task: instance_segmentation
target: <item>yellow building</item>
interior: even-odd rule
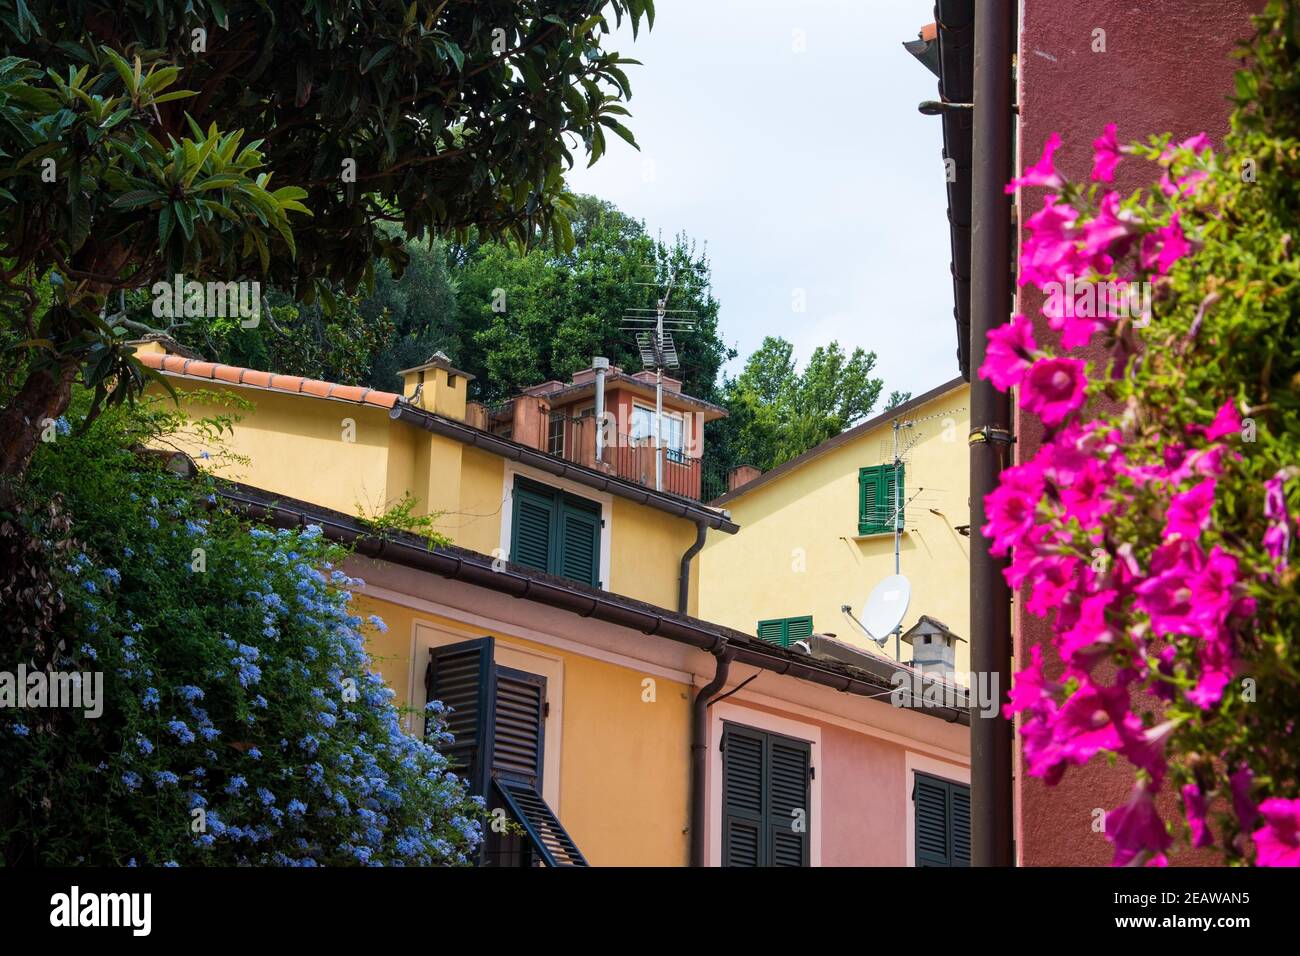
[[[969,634],[969,477],[968,473],[969,387],[960,377],[842,433],[715,500],[743,530],[735,536],[710,534],[701,556],[700,617],[786,643],[814,633],[835,635],[840,641],[866,648],[871,643],[842,609],[847,604],[858,617],[871,587],[895,572],[895,502],[901,503],[898,566],[911,583],[912,598],[901,628],[906,633],[923,615],[941,622],[961,639]],[[968,649],[958,640],[955,665],[958,672],[968,671]],[[902,660],[909,660],[909,647],[902,645]],[[894,638],[883,649],[893,655]],[[895,471],[895,447],[900,461]]]
[[[406,373],[402,395],[202,362],[148,343],[137,356],[179,391],[202,390],[185,410],[195,416],[231,413],[216,392],[247,404],[221,448],[193,431],[182,450],[223,477],[222,498],[251,517],[282,526],[319,526],[326,537],[354,548],[347,570],[365,582],[354,598],[359,613],[379,615],[388,627],[370,639],[376,665],[409,713],[409,731],[422,733],[424,705],[437,699],[452,708],[450,755],[473,790],[518,823],[524,835],[490,834],[482,862],[499,865],[903,865],[923,860],[960,865],[966,851],[960,800],[970,776],[965,707],[890,706],[895,670],[878,658],[831,658],[780,647],[699,617],[697,554],[708,530],[730,535],[740,530],[723,510],[652,487],[640,452],[633,478],[619,474],[621,457],[539,444],[554,441],[553,407],[546,394],[524,394],[514,402],[510,437],[500,433],[501,412],[466,402],[467,376],[439,357]],[[376,532],[372,519],[409,494],[452,544],[400,531]],[[715,414],[684,396],[682,416]],[[689,454],[675,453],[673,467],[693,468]],[[582,409],[560,428],[580,428]],[[615,443],[632,428],[609,429]],[[569,402],[573,388],[553,393]]]

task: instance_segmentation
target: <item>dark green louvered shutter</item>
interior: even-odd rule
[[[761,639],[770,643],[783,646],[787,644],[786,635],[786,619],[774,619],[758,622],[757,629],[757,636]]]
[[[548,866],[587,866],[586,860],[541,793],[544,761],[544,739],[546,706],[546,679],[539,675],[499,666],[496,671],[495,727],[492,766],[494,794],[524,830],[523,839],[512,835],[492,840],[489,856],[500,862],[507,858],[516,861],[529,859],[534,855]]]
[[[498,666],[496,672],[495,726],[492,771],[494,777],[505,776],[540,788],[543,764],[545,693],[546,680],[542,676]]]
[[[882,490],[882,518],[881,522],[887,531],[894,531],[896,521],[898,527],[902,528],[904,521],[904,511],[901,497],[898,497],[898,484],[904,481],[904,467],[901,463],[895,472],[894,466],[881,466],[881,475],[880,486]]]
[[[555,521],[556,503],[554,497],[539,493],[521,481],[517,481],[513,493],[513,504],[511,562],[545,572],[551,570],[551,560],[554,543],[553,528]]]
[[[796,641],[810,637],[813,633],[813,618],[808,616],[779,619],[772,619],[758,622],[756,633],[760,639],[786,648]]]
[[[809,791],[810,743],[768,734],[769,865],[783,867],[809,867]]]
[[[861,468],[859,474],[859,534],[877,533],[879,529],[879,523],[877,519],[878,499],[878,467]]]
[[[727,724],[723,741],[723,792],[722,849],[724,866],[756,867],[763,865],[763,848],[765,840],[765,736],[759,732]]]
[[[893,533],[896,519],[901,528],[904,520],[904,510],[901,499],[897,497],[898,482],[905,488],[905,467],[900,463],[896,477],[894,465],[890,464],[860,468],[859,474],[859,534]],[[895,517],[895,508],[899,511]]]
[[[811,747],[807,742],[726,723],[722,745],[723,753],[722,860],[724,866],[810,866],[809,835],[810,824],[809,791]]]
[[[599,571],[601,518],[599,506],[569,495],[563,495],[559,503],[559,539],[556,571],[559,575],[594,586],[600,586]]]
[[[968,785],[950,784],[951,790],[952,822],[951,830],[952,836],[952,866],[957,867],[970,867],[971,842],[970,819],[970,793]]]
[[[914,780],[913,799],[914,804],[915,862],[918,867],[952,867],[969,866],[970,850],[970,815],[968,786],[917,773]]]
[[[425,678],[427,700],[439,700],[451,709],[447,721],[454,742],[442,750],[457,774],[468,781],[470,793],[486,795],[491,759],[495,697],[494,638],[484,638],[432,648]]]

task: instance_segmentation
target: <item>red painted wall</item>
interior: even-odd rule
[[[1030,165],[1038,159],[1044,139],[1054,130],[1061,133],[1065,144],[1056,156],[1057,168],[1076,182],[1086,180],[1091,170],[1091,142],[1108,122],[1117,122],[1121,143],[1168,131],[1182,137],[1204,130],[1219,143],[1226,130],[1235,61],[1228,57],[1236,41],[1250,35],[1249,14],[1263,5],[1252,0],[1082,0],[1023,0],[1019,59],[1020,153]],[[1110,865],[1111,846],[1092,826],[1094,808],[1112,809],[1126,799],[1133,779],[1125,763],[1112,770],[1102,762],[1070,771],[1054,789],[1023,776],[1017,761],[1017,854],[1022,865]],[[1015,610],[1017,668],[1025,665],[1031,644],[1047,642],[1045,622],[1025,613],[1018,595]],[[1131,161],[1120,165],[1115,184],[1123,196],[1149,181],[1150,165]],[[1019,456],[1031,457],[1041,441],[1041,430],[1023,417],[1017,421]],[[1035,289],[1021,297],[1020,311],[1037,316],[1043,300]],[[1041,190],[1029,190],[1020,220],[1041,207]],[[1105,30],[1105,52],[1093,52],[1094,29]],[[1208,862],[1183,855],[1172,863]]]

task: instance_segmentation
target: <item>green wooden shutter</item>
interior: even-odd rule
[[[914,780],[913,799],[914,805],[915,861],[918,867],[952,867],[969,866],[970,852],[970,806],[968,786],[917,773]]]
[[[813,633],[813,618],[809,616],[759,621],[756,630],[757,637],[765,641],[788,648],[794,641],[809,638]]]
[[[723,736],[722,859],[723,866],[810,866],[810,802],[809,798],[811,747],[810,743],[727,723]]]
[[[886,531],[893,532],[896,520],[899,530],[904,526],[904,508],[902,500],[906,494],[897,497],[899,482],[905,487],[904,474],[905,466],[900,463],[896,474],[893,466],[881,466],[880,485],[882,492],[882,523]]]
[[[894,465],[890,464],[860,468],[859,473],[859,535],[889,533],[894,531],[895,508],[899,508],[897,518],[898,523],[901,528],[904,520],[904,510],[901,499],[896,501],[896,481]],[[902,483],[905,489],[905,466],[899,464],[897,472],[897,481]]]
[[[756,633],[758,638],[773,644],[784,646],[788,643],[786,636],[786,619],[774,619],[758,622]]]
[[[950,783],[951,791],[952,821],[951,833],[952,851],[952,866],[957,867],[969,867],[971,848],[970,809],[970,791],[968,786]]]
[[[864,467],[859,470],[859,534],[878,533],[877,511],[878,485],[878,467]]]
[[[765,824],[765,737],[762,733],[745,728],[726,724],[723,738],[722,861],[724,866],[758,867],[764,864]]]
[[[559,527],[556,574],[594,586],[599,586],[600,546],[601,519],[599,505],[565,494],[559,501]]]
[[[554,541],[553,530],[556,507],[555,497],[539,493],[523,482],[516,481],[513,496],[511,562],[545,572],[551,570],[551,558]]]
[[[769,866],[805,867],[810,865],[809,844],[810,809],[809,804],[810,764],[811,750],[809,742],[768,734],[768,798]]]
[[[542,676],[497,665],[494,737],[492,772],[494,777],[507,776],[540,788],[543,764],[544,726],[546,679]]]
[[[527,863],[536,858],[548,866],[587,866],[586,859],[542,795],[546,701],[546,679],[542,676],[497,665],[496,672],[492,765],[493,798],[509,812],[524,831],[522,835],[492,833],[488,839],[487,859],[498,865]]]
[[[786,647],[798,640],[805,639],[813,635],[813,619],[810,615],[786,619]]]
[[[440,700],[449,708],[448,729],[453,736],[453,743],[441,749],[458,775],[467,780],[471,794],[486,795],[492,756],[493,722],[495,699],[494,638],[484,638],[432,648],[425,678],[427,700]]]

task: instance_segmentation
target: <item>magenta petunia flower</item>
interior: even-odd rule
[[[1231,434],[1239,434],[1242,427],[1242,418],[1233,401],[1229,400],[1220,407],[1213,422],[1203,430],[1206,440],[1211,442],[1216,441]]]
[[[1038,163],[1026,169],[1021,177],[1012,180],[1005,189],[1006,194],[1012,194],[1019,186],[1044,186],[1051,189],[1060,189],[1065,182],[1054,169],[1053,154],[1061,147],[1061,136],[1055,132],[1049,135]]]
[[[1109,249],[1117,242],[1128,239],[1134,233],[1134,225],[1120,217],[1120,201],[1118,193],[1112,191],[1105,194],[1100,202],[1098,214],[1083,226],[1084,244],[1081,253],[1086,257],[1092,258]],[[1122,250],[1118,249],[1114,252],[1122,254]]]
[[[1093,141],[1094,161],[1091,177],[1093,181],[1108,182],[1113,182],[1115,169],[1122,158],[1117,138],[1117,126],[1114,122],[1106,125],[1102,135]]]
[[[1253,771],[1247,766],[1243,765],[1229,777],[1229,783],[1234,812],[1242,829],[1248,828],[1258,817],[1258,807],[1252,798],[1251,793],[1254,777]]]
[[[1044,198],[1043,208],[1024,221],[1026,234],[1021,248],[1019,285],[1032,284],[1042,289],[1052,283],[1064,284],[1069,276],[1082,273],[1087,265],[1077,253],[1076,244],[1080,234],[1074,229],[1080,215],[1072,207],[1059,201],[1059,197],[1048,193]]]
[[[985,361],[978,372],[981,378],[990,380],[999,391],[1005,391],[1019,384],[1030,365],[1037,348],[1033,335],[1032,323],[1022,315],[1015,315],[1009,323],[989,330]]]
[[[1106,816],[1105,826],[1106,838],[1115,845],[1114,866],[1122,866],[1137,862],[1143,854],[1162,855],[1172,842],[1166,826],[1155,806],[1152,792],[1146,784],[1139,782],[1126,804],[1111,811]]]
[[[1264,515],[1269,521],[1269,525],[1265,532],[1262,543],[1269,556],[1278,564],[1279,570],[1284,570],[1288,566],[1291,534],[1290,520],[1286,508],[1284,485],[1287,473],[1284,468],[1264,483],[1265,498],[1264,505]]]
[[[1208,477],[1187,491],[1177,494],[1172,498],[1166,513],[1166,522],[1162,536],[1167,541],[1176,536],[1194,540],[1208,527],[1214,503],[1216,480]]]
[[[981,530],[991,541],[990,547],[994,554],[1005,554],[1012,544],[1023,538],[1034,527],[1037,504],[1043,490],[1041,466],[1033,462],[1007,468],[1001,475],[998,488],[985,497],[987,521]]]
[[[1176,144],[1171,144],[1165,148],[1160,157],[1161,163],[1167,163],[1172,160],[1178,150],[1189,150],[1194,154],[1198,156],[1208,149],[1212,149],[1212,142],[1209,136],[1204,132],[1200,132]]]
[[[1200,848],[1213,846],[1213,838],[1209,830],[1207,818],[1208,808],[1208,801],[1198,785],[1194,783],[1184,785],[1181,790],[1186,818],[1192,837],[1192,846]]]
[[[1271,798],[1260,804],[1258,810],[1266,825],[1252,833],[1257,850],[1256,865],[1263,867],[1300,867],[1300,799],[1290,800]]]
[[[1187,240],[1180,224],[1180,212],[1174,212],[1169,224],[1143,236],[1140,251],[1140,263],[1144,269],[1153,270],[1159,275],[1165,275],[1174,263],[1191,251],[1191,245]]]
[[[1082,406],[1086,387],[1085,364],[1082,360],[1057,357],[1037,360],[1025,374],[1020,387],[1020,405],[1035,413],[1047,426],[1052,427],[1061,423],[1068,414]]]

